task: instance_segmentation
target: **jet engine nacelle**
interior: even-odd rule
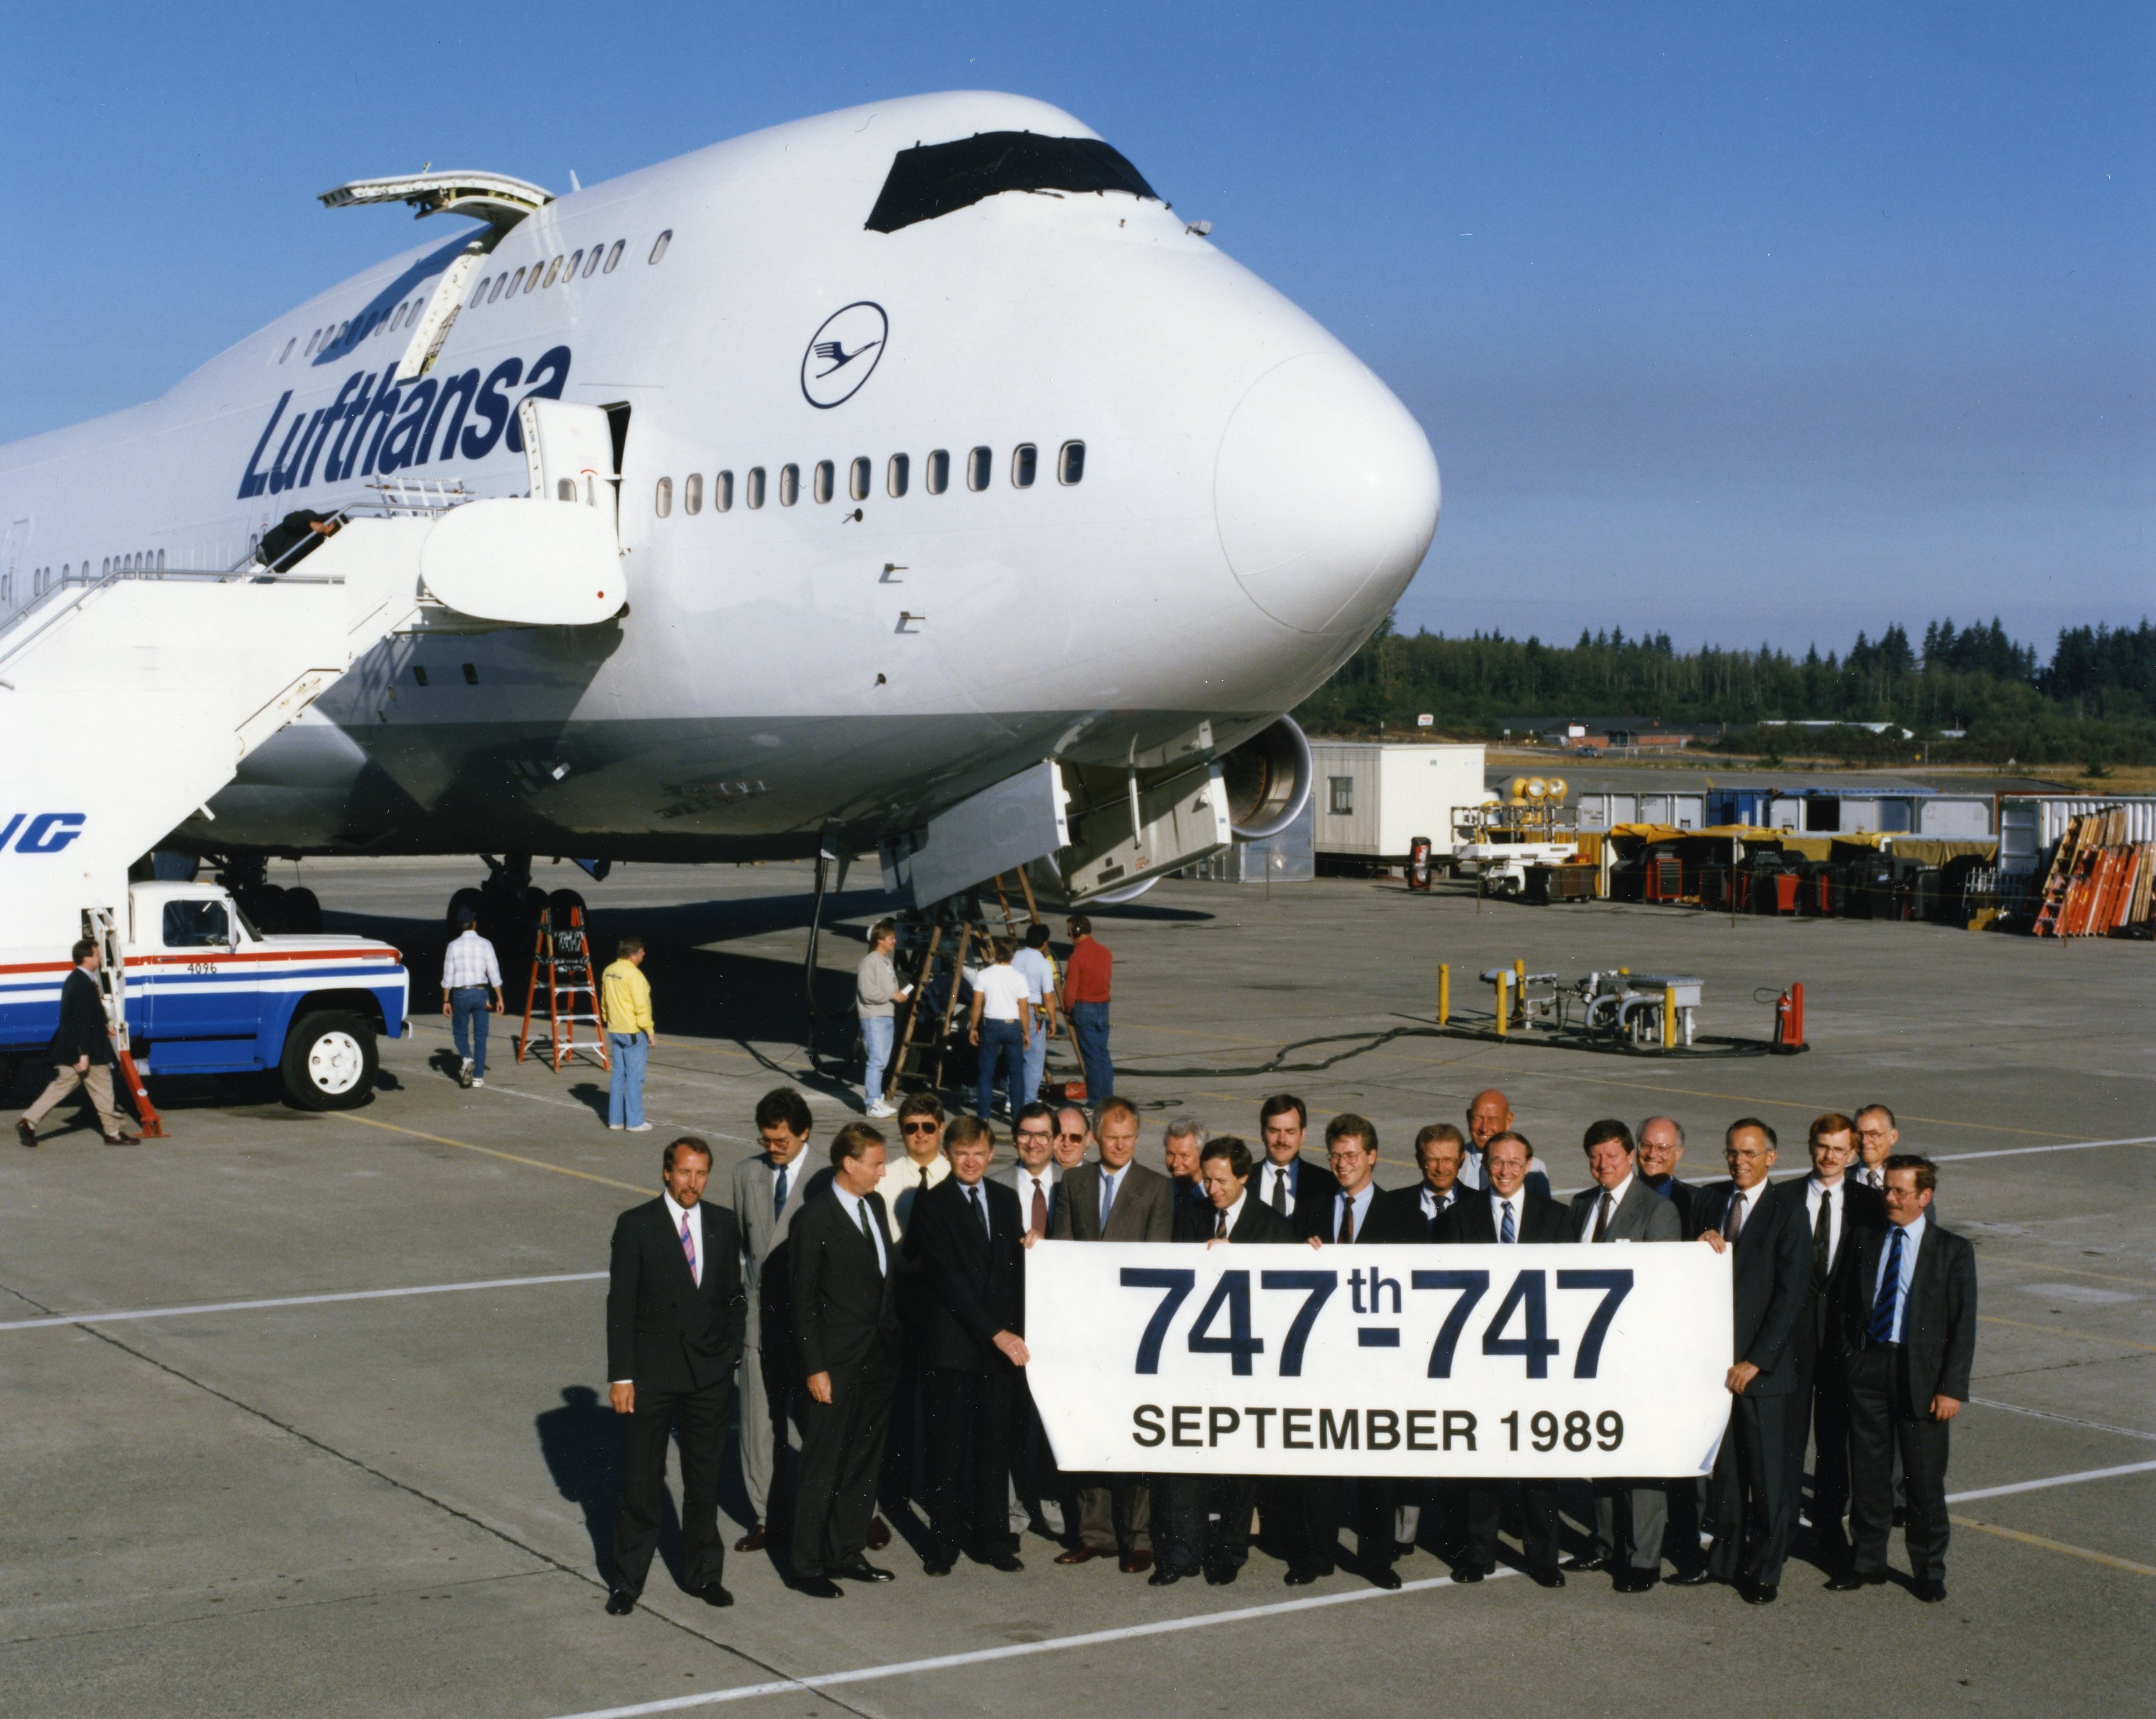
[[[1299,816],[1311,797],[1315,770],[1308,740],[1294,719],[1285,715],[1223,756],[1220,760],[1234,836],[1245,841],[1263,840],[1282,833]]]

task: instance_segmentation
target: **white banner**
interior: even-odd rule
[[[1701,1244],[1571,1246],[1174,1246],[1042,1242],[1026,1255],[1027,1377],[1060,1464],[1067,1470],[1331,1475],[1674,1478],[1710,1469],[1731,1405],[1723,1383],[1732,1353],[1730,1260]]]

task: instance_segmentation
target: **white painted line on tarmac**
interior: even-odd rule
[[[772,1695],[804,1692],[911,1675],[958,1669],[1052,1652],[1102,1645],[1235,1623],[1265,1619],[1312,1609],[1389,1597],[1383,1589],[1362,1588],[1344,1593],[1306,1597],[1255,1607],[1096,1631],[1071,1636],[750,1685],[561,1716],[561,1719],[631,1719],[736,1702]],[[2087,1471],[1948,1495],[1949,1505],[2156,1470],[2156,1460]],[[1395,1593],[1409,1593],[1454,1586],[1449,1576],[1406,1583]],[[1507,1569],[1494,1572],[1491,1579],[1502,1579],[1519,1572]]]
[[[2048,1411],[1999,1400],[1972,1397],[1969,1402],[1979,1406],[2146,1441],[2156,1442],[2156,1433],[2053,1411]]]
[[[2033,1491],[2156,1470],[2156,1461],[2141,1462],[1948,1495],[1947,1500],[1950,1505]]]
[[[918,1660],[760,1683],[562,1716],[564,1719],[633,1719],[780,1694],[798,1693],[910,1675],[957,1669],[1048,1653],[1132,1640],[1235,1623],[1269,1619],[1319,1608],[1454,1586],[1453,1578],[1449,1576],[1404,1583],[1391,1593],[1372,1587],[1251,1607]],[[1519,1573],[1502,1568],[1486,1578],[1494,1582]]]
[[[606,1270],[436,1284],[191,1305],[170,1307],[91,1312],[0,1322],[0,1331],[107,1324],[219,1313],[422,1296],[606,1279]]]
[[[2102,1140],[2084,1141],[1961,1153],[1930,1155],[1935,1162],[1966,1161],[2006,1156],[2073,1151],[2105,1148],[2156,1144],[2156,1135]]]

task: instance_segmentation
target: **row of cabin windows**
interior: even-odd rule
[[[102,558],[100,576],[116,572],[163,570],[166,564],[166,552],[162,549]],[[49,565],[31,569],[28,597],[33,599],[78,576],[72,563],[64,564],[57,571]],[[0,604],[13,604],[16,600],[14,574],[11,572],[0,579]],[[89,578],[88,560],[85,561],[79,577]]]
[[[626,240],[617,239],[610,247],[602,244],[514,270],[482,278],[465,307],[472,308],[508,296],[614,270],[624,254]],[[362,318],[355,332],[352,322],[333,323],[312,332],[303,357],[331,350],[341,343],[357,346],[360,340],[415,325],[429,300],[420,294],[385,312],[373,311]],[[658,235],[647,261],[654,265],[661,260],[670,244],[672,231],[667,229]],[[296,336],[289,339],[276,362],[284,363],[298,343]]]
[[[1035,444],[1020,444],[1012,450],[1009,478],[1013,487],[1029,488],[1036,482],[1040,454]],[[947,450],[930,451],[923,463],[923,484],[929,495],[942,495],[950,488],[952,456]],[[1056,463],[1058,481],[1067,486],[1081,482],[1085,471],[1085,443],[1071,440],[1059,449]],[[989,447],[978,446],[965,456],[966,487],[976,492],[990,487],[994,458]],[[884,487],[892,499],[908,494],[912,477],[911,455],[896,452],[886,462]],[[845,492],[855,502],[868,499],[874,483],[874,462],[862,455],[848,463]],[[819,505],[835,500],[838,479],[834,461],[818,461],[810,472],[810,496]],[[789,463],[779,468],[776,485],[778,502],[783,507],[796,506],[801,496],[801,467]],[[714,475],[709,492],[714,512],[731,512],[735,499],[735,473],[726,469]],[[751,510],[762,507],[767,499],[767,469],[758,466],[745,472],[742,499]],[[701,512],[706,494],[703,475],[691,472],[681,482],[681,504],[685,514]],[[675,481],[670,476],[656,481],[654,511],[661,518],[670,517],[674,506]]]

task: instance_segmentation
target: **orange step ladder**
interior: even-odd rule
[[[557,1072],[581,1053],[591,1053],[599,1068],[610,1072],[610,1059],[599,1011],[599,998],[581,907],[570,906],[565,924],[556,928],[552,909],[542,912],[537,927],[522,1027],[516,1046],[516,1061],[523,1063],[531,1047],[542,973],[546,989],[545,1026],[550,1040],[549,1061]],[[578,1028],[588,1023],[593,1030],[589,1040],[579,1037]]]

